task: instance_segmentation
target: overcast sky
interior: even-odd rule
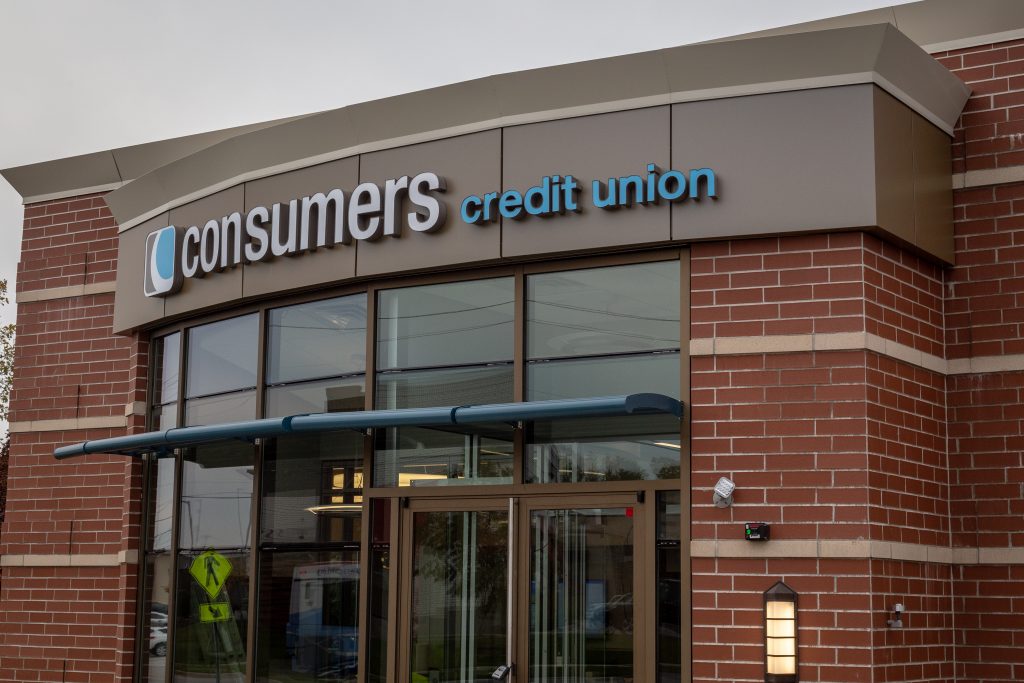
[[[231,0],[214,1],[0,0],[0,169],[13,166],[304,113],[498,73],[661,48],[896,4],[900,0],[721,0],[714,2],[691,0],[599,0],[491,2],[484,0],[423,1]],[[14,285],[22,220],[20,196],[0,178],[0,276]],[[0,320],[13,320],[12,307],[0,312]]]

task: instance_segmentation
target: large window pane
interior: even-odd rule
[[[512,278],[499,278],[382,291],[379,296],[377,367],[383,369],[459,365],[509,360],[513,357],[514,337],[514,283]]]
[[[148,554],[145,563],[145,577],[143,597],[144,602],[140,627],[143,640],[139,660],[141,679],[147,683],[164,683],[168,648],[168,613],[173,557],[171,553]]]
[[[174,333],[158,339],[154,341],[154,368],[157,375],[154,379],[154,403],[158,405],[177,400],[178,390],[180,352],[180,333]]]
[[[180,525],[180,547],[184,549],[229,548],[244,548],[250,545],[251,504],[254,468],[254,448],[248,444],[228,442],[197,447],[187,451],[183,459],[182,490]]]
[[[267,388],[265,417],[281,417],[302,414],[333,412],[356,411],[365,410],[365,376],[358,376],[342,379],[320,380]]]
[[[682,581],[680,544],[681,540],[680,491],[658,491],[657,498],[656,550],[657,560],[657,683],[679,683],[681,679],[681,652],[682,622],[681,589]]]
[[[174,499],[174,483],[175,461],[173,457],[157,459],[152,466],[152,476],[150,498],[150,525],[149,548],[153,550],[169,550],[171,546],[171,539]]]
[[[513,401],[513,369],[511,364],[492,366],[379,374],[377,380],[376,408],[380,409],[470,405]]]
[[[363,436],[353,432],[330,432],[318,434],[288,436],[270,440],[265,448],[264,489],[262,511],[261,540],[269,543],[359,542],[363,482]]]
[[[250,390],[187,400],[185,404],[185,425],[209,425],[254,419],[256,415],[256,390]]]
[[[368,598],[369,610],[366,655],[366,680],[372,683],[386,683],[389,623],[388,616],[389,595],[388,591],[391,563],[390,543],[391,535],[391,500],[377,497],[370,502],[370,511],[371,523]]]
[[[174,628],[174,680],[184,683],[219,680],[223,683],[241,683],[244,679],[246,664],[246,644],[248,611],[248,552],[219,551],[219,555],[230,565],[230,570],[222,584],[222,588],[211,596],[212,587],[201,584],[189,569],[201,553],[184,553],[179,555]]]
[[[298,683],[308,681],[335,683],[356,681],[357,668],[359,569],[359,551],[264,552],[262,556],[259,609],[259,629],[256,674],[256,681]]]
[[[354,295],[271,310],[268,316],[268,345],[267,384],[273,384],[364,372],[366,359],[366,294]]]
[[[572,483],[633,480],[677,479],[680,475],[680,421],[673,416],[643,415],[612,418],[598,418],[533,422],[529,424],[526,452],[526,482],[531,483]]]
[[[153,429],[158,430],[166,430],[177,426],[177,403],[170,403],[154,408],[152,417]]]
[[[680,300],[679,267],[677,260],[652,263],[533,275],[527,278],[527,357],[531,359],[646,351],[678,348],[680,335]]]
[[[187,398],[195,397],[256,386],[258,343],[258,314],[250,314],[189,329],[187,371]]]
[[[493,425],[457,432],[411,427],[378,429],[375,456],[375,486],[417,486],[485,483],[490,484],[511,483],[512,473],[513,431],[509,425]],[[513,372],[510,364],[490,367],[394,373],[378,376],[377,408],[401,408],[512,402],[513,398]]]
[[[680,355],[676,353],[658,353],[635,356],[616,356],[600,358],[531,362],[527,364],[526,392],[527,400],[541,400],[567,398],[578,398],[651,392],[679,398],[680,390]]]

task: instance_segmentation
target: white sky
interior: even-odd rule
[[[897,4],[908,0],[720,0],[716,2],[689,0],[522,0],[510,3],[483,0],[356,2],[317,0],[181,0],[160,2],[133,0],[0,0],[0,169],[13,166],[326,109],[492,74],[661,48]],[[22,221],[20,197],[0,178],[0,276],[14,286]],[[14,320],[12,306],[0,311],[0,321]]]

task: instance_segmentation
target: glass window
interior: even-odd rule
[[[148,554],[145,561],[144,605],[140,627],[143,640],[140,650],[139,667],[141,674],[141,680],[147,683],[164,683],[168,648],[168,610],[173,558],[173,554],[169,553]]]
[[[247,548],[250,544],[250,523],[254,468],[254,447],[243,443],[227,442],[200,446],[186,451],[183,461],[180,525],[180,545],[181,549],[232,548]]]
[[[191,398],[247,388],[256,387],[259,314],[251,314],[189,329],[186,397]]]
[[[151,528],[149,546],[151,550],[170,550],[171,542],[174,496],[174,484],[175,462],[174,458],[169,457],[159,459],[154,462],[155,476],[152,480],[150,499],[150,512]]]
[[[681,674],[682,602],[682,583],[680,546],[681,538],[681,491],[662,491],[657,493],[657,548],[657,683],[679,683]]]
[[[539,400],[606,396],[648,392],[658,393],[677,398],[680,393],[680,354],[675,352],[631,356],[618,356],[551,361],[532,362],[527,364],[526,389],[527,400]]]
[[[376,408],[381,409],[468,405],[509,402],[513,401],[513,368],[511,364],[492,366],[413,371],[379,374],[377,380]]]
[[[203,577],[207,568],[204,554],[196,552],[179,554],[174,629],[174,680],[185,682],[200,680],[241,681],[246,669],[248,602],[249,581],[247,568],[248,552],[218,551],[215,564],[224,574],[223,581],[202,582],[195,574]],[[200,566],[194,574],[192,568],[198,558]]]
[[[527,278],[526,328],[528,359],[641,352],[679,348],[680,328],[680,293],[678,260],[661,262],[533,275]]]
[[[360,411],[365,409],[365,377],[361,375],[354,377],[320,380],[267,388],[265,417],[281,417],[304,414],[331,412]]]
[[[264,489],[262,509],[261,540],[269,543],[359,542],[364,480],[363,463],[363,436],[354,432],[328,432],[317,434],[288,436],[270,440],[265,448]]]
[[[248,420],[256,418],[256,390],[250,390],[187,400],[185,404],[185,423],[190,426],[197,425],[209,425]]]
[[[471,430],[447,431],[414,427],[377,429],[377,447],[375,451],[375,486],[417,486],[485,483],[490,484],[512,483],[513,429],[508,425],[481,425]],[[400,408],[511,402],[513,398],[513,370],[511,365],[381,374],[378,379],[377,408]]]
[[[367,680],[373,683],[382,683],[386,681],[387,668],[388,612],[389,596],[388,592],[391,560],[390,550],[391,528],[391,499],[376,498],[370,502],[370,516],[371,520],[368,598],[369,609],[366,665],[367,669]]]
[[[528,443],[526,449],[526,482],[531,483],[570,483],[635,480],[674,479],[680,477],[680,422],[675,416],[644,415],[622,417],[528,422]]]
[[[263,554],[260,585],[259,622],[256,674],[256,681],[299,683],[304,682],[355,682],[357,673],[358,613],[360,571],[358,550],[336,550],[329,551],[274,552]]]
[[[514,282],[512,278],[497,278],[382,291],[379,296],[377,355],[377,366],[380,370],[421,367],[464,365],[509,360],[513,357],[514,337]]]
[[[172,428],[177,427],[177,403],[170,403],[155,408],[152,418],[154,430],[166,430]]]
[[[179,365],[180,359],[180,333],[177,332],[154,340],[154,362],[153,366],[156,374],[154,378],[154,404],[159,405],[176,401],[178,396]]]
[[[366,294],[360,294],[271,310],[268,315],[267,384],[275,384],[364,372],[366,360]]]

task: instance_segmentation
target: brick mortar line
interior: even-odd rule
[[[691,357],[702,357],[719,355],[743,355],[773,353],[836,351],[869,351],[944,375],[960,375],[1020,371],[1024,371],[1024,354],[1010,354],[999,356],[979,356],[948,360],[871,333],[857,332],[842,332],[795,335],[770,335],[743,337],[715,337],[691,339],[689,353]]]

